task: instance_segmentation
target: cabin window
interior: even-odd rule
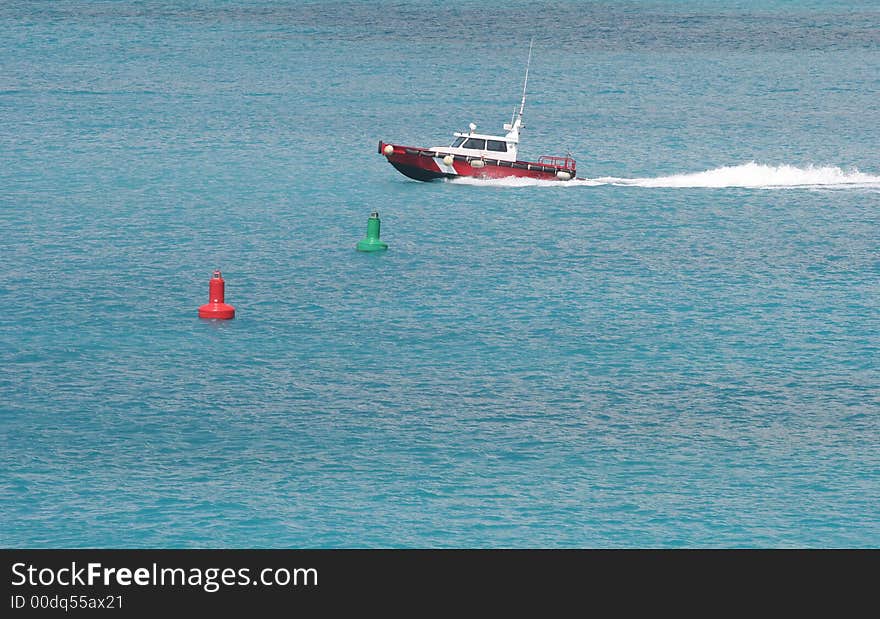
[[[456,140],[452,143],[451,147],[456,148],[454,147],[459,147],[464,142],[466,138],[464,137],[459,137],[455,139]]]
[[[486,146],[486,140],[482,139],[474,138],[470,138],[463,144],[463,148],[470,149],[481,150],[485,150]]]
[[[499,140],[487,140],[487,150],[491,151],[500,152],[507,152],[507,147],[506,142]]]

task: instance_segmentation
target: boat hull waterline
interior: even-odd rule
[[[487,157],[477,157],[466,155],[445,153],[437,150],[388,143],[380,141],[378,145],[378,152],[386,157],[389,163],[405,176],[420,181],[429,181],[446,178],[455,178],[461,176],[488,179],[496,179],[512,177],[521,177],[541,180],[560,181],[576,179],[576,165],[574,159],[567,157],[540,157],[538,162],[522,161],[509,161]]]

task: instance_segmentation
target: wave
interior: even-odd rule
[[[657,188],[742,188],[769,189],[792,188],[847,188],[880,189],[880,176],[863,173],[855,168],[846,170],[833,166],[815,166],[799,167],[788,165],[771,166],[752,162],[739,165],[721,167],[700,172],[650,178],[623,178],[613,177],[579,178],[564,182],[511,177],[502,179],[477,179],[469,177],[461,177],[451,180],[455,183],[511,187],[536,186],[568,187],[577,186],[599,186],[606,185]]]

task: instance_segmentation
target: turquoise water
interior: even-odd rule
[[[90,2],[64,0],[0,4],[0,545],[10,547],[880,547],[880,252],[880,11],[875,2],[710,1],[598,2],[246,2],[196,1]],[[572,152],[583,180],[566,183],[416,183],[398,174],[375,150],[379,140],[426,146],[444,143],[470,122],[495,133],[518,103],[528,41],[535,36],[521,156]],[[198,320],[213,268],[222,268],[236,320],[222,323]],[[388,252],[369,255],[354,251],[372,209],[379,211]]]

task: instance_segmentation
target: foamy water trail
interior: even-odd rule
[[[560,187],[611,185],[656,188],[727,188],[731,187],[765,189],[796,188],[854,188],[880,190],[880,176],[863,173],[855,168],[846,170],[833,166],[815,166],[799,167],[788,165],[775,166],[760,164],[753,161],[742,165],[722,167],[701,172],[650,178],[624,178],[612,177],[580,178],[565,182],[518,178],[484,180],[464,177],[453,179],[454,183],[510,187],[537,186]]]

